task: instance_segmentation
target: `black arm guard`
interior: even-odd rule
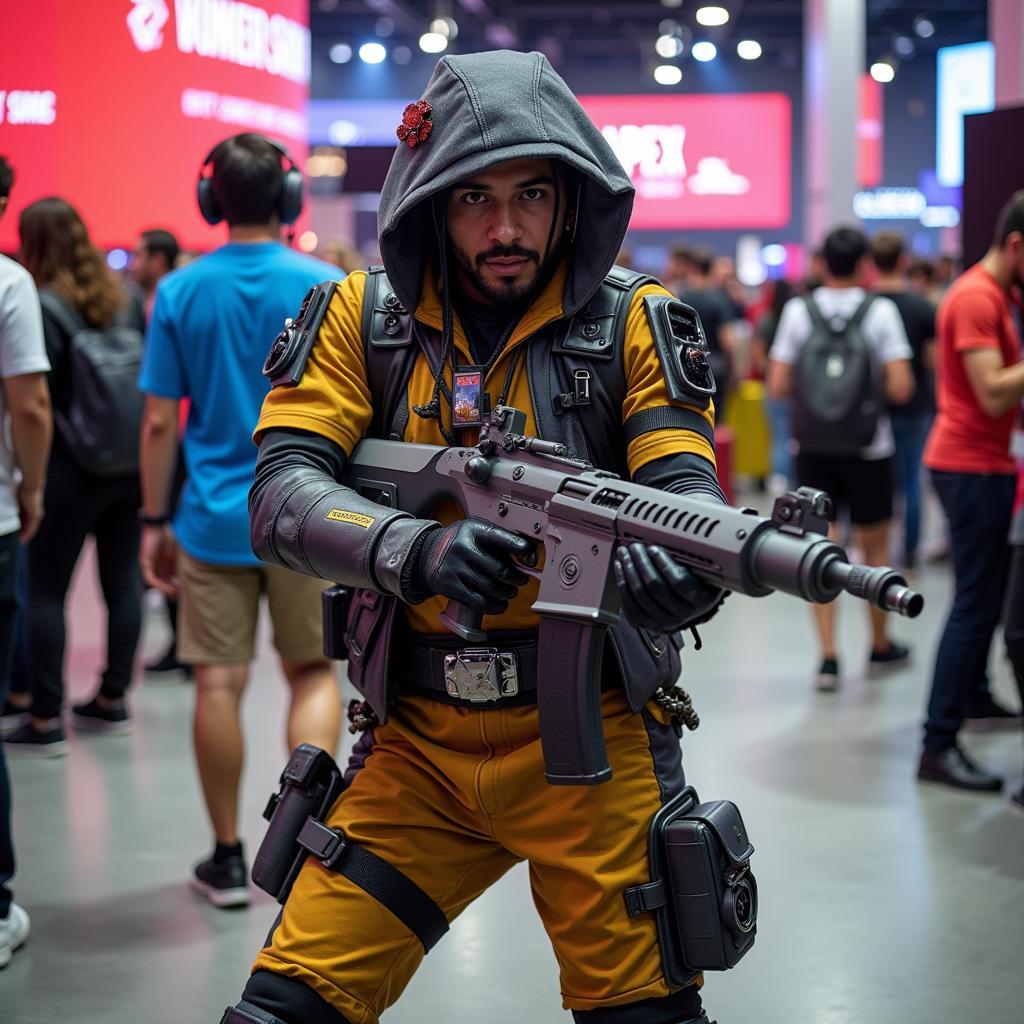
[[[415,588],[413,573],[423,535],[439,525],[369,501],[338,482],[346,460],[342,449],[327,438],[302,431],[276,430],[264,434],[257,459],[254,483],[249,495],[250,539],[255,554],[263,560],[352,587],[368,588],[392,594],[412,604],[429,596]]]
[[[635,482],[672,493],[701,495],[724,505],[728,503],[719,483],[713,467],[707,459],[695,453],[677,453],[656,459],[642,466],[634,475]]]

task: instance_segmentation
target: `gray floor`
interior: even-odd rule
[[[930,602],[922,620],[896,624],[895,633],[915,646],[913,665],[881,682],[861,678],[868,643],[864,614],[847,599],[842,608],[844,686],[836,696],[814,694],[810,679],[816,661],[808,613],[795,600],[733,598],[704,633],[705,649],[686,658],[686,675],[704,724],[685,740],[688,775],[704,797],[728,797],[740,804],[755,844],[762,903],[758,944],[735,971],[708,979],[705,1004],[721,1024],[836,1024],[962,1022],[1010,1024],[1024,1019],[1019,1000],[1024,930],[1024,818],[1001,797],[975,797],[917,785],[911,775],[935,639],[950,593],[944,569],[927,569],[917,577]],[[239,993],[249,964],[275,914],[275,904],[262,895],[247,911],[218,912],[186,888],[191,861],[206,851],[209,839],[189,749],[190,687],[143,681],[133,697],[137,727],[130,737],[75,736],[65,761],[14,763],[15,832],[20,858],[16,897],[32,914],[32,941],[0,975],[1,1024],[214,1022]],[[390,1024],[418,1024],[433,1017],[456,1024],[564,1021],[553,961],[529,901],[525,869],[516,869],[458,920],[386,1020]],[[252,849],[261,836],[260,812],[283,763],[282,686],[264,649],[248,697],[245,716],[251,743],[244,790],[245,833]],[[70,606],[73,649],[69,673],[74,697],[90,692],[101,649],[94,573],[88,561],[79,574]],[[1020,781],[1023,750],[1020,733],[967,736],[967,745],[984,763]],[[146,651],[161,647],[165,628],[159,613],[149,616]],[[1011,690],[1004,659],[993,655],[997,692],[1007,698]]]

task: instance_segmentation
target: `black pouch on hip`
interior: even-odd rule
[[[629,916],[654,912],[666,979],[674,988],[689,985],[700,971],[725,970],[735,966],[752,946],[756,935],[757,885],[749,866],[753,850],[737,806],[729,801],[700,802],[691,786],[661,808],[652,821],[649,834],[650,882],[627,889],[624,895]]]
[[[328,659],[345,661],[348,657],[348,649],[345,639],[348,617],[352,594],[350,589],[340,584],[335,584],[321,593],[323,647],[324,654]]]
[[[343,776],[334,759],[325,750],[303,743],[294,750],[281,776],[279,791],[271,796],[263,815],[270,823],[253,863],[252,880],[259,888],[284,903],[309,851],[299,841],[299,835],[310,818],[321,820],[326,817],[344,787]]]

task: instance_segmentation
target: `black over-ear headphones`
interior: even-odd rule
[[[288,167],[283,172],[277,212],[282,224],[291,225],[297,220],[302,209],[304,188],[302,175],[285,146],[275,140],[261,135],[257,135],[275,149],[287,163]],[[200,170],[197,185],[197,203],[203,218],[211,225],[216,225],[224,219],[223,211],[213,191],[211,176],[204,173],[215,159],[221,147],[227,140],[222,140],[211,149],[204,160]]]

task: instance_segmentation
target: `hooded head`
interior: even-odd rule
[[[446,214],[441,202],[456,185],[470,183],[500,165],[515,161],[521,168],[545,162],[552,172],[554,190],[575,241],[563,298],[563,312],[570,316],[593,295],[612,266],[626,232],[633,201],[633,187],[608,144],[543,54],[496,51],[445,57],[438,62],[424,95],[432,126],[428,132],[417,131],[412,145],[407,131],[394,156],[383,188],[379,211],[381,252],[391,286],[408,309],[417,307],[428,261],[437,252],[439,219]],[[481,250],[460,253],[456,247],[455,256],[472,281],[474,260]],[[558,239],[548,238],[547,252],[557,252]],[[517,257],[512,249],[496,258],[512,261]],[[537,245],[533,252],[544,254],[545,246]]]

